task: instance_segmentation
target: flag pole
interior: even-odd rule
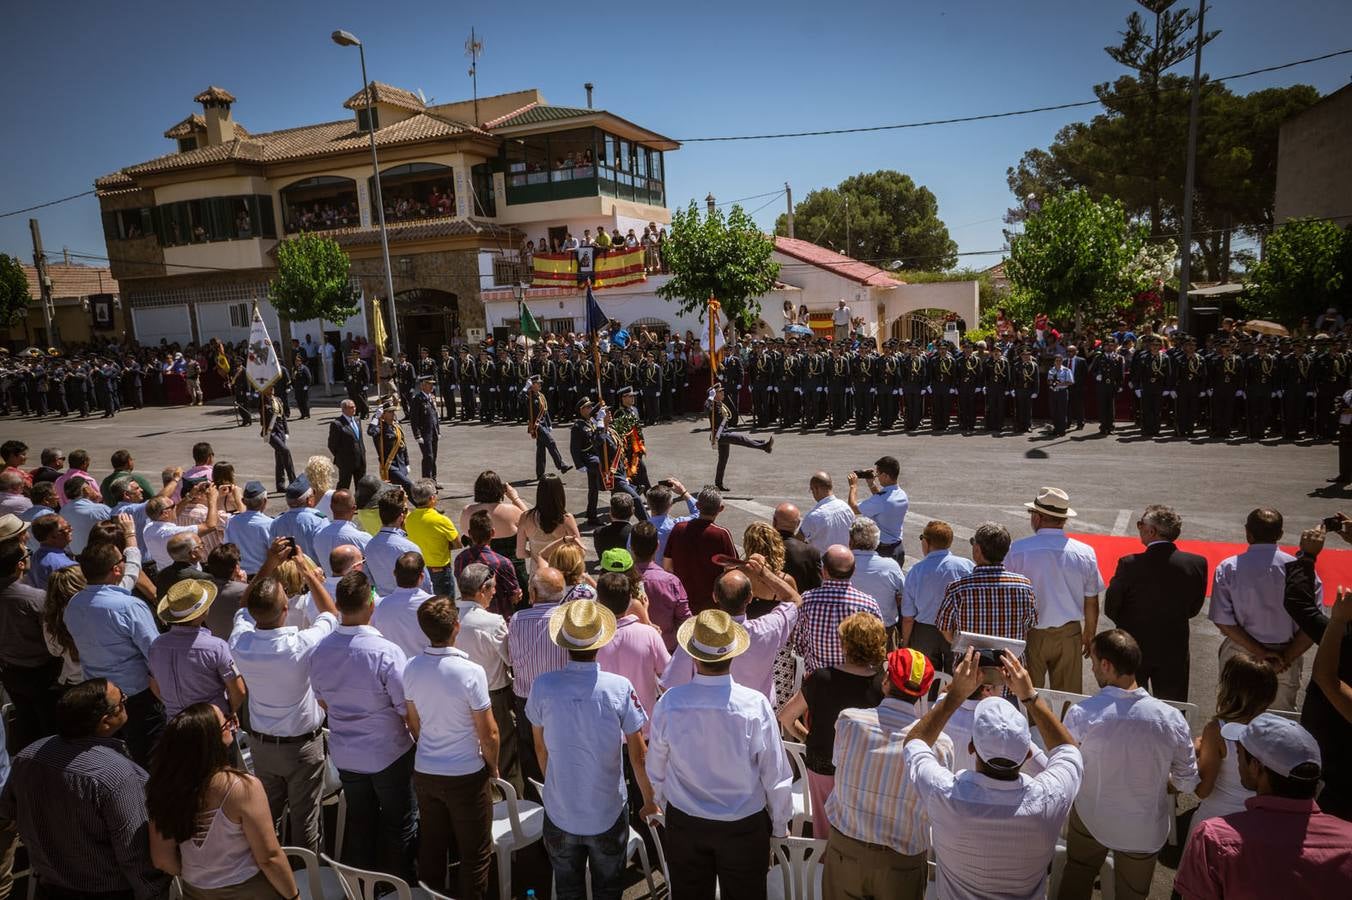
[[[597,403],[598,410],[604,405],[601,380],[601,366],[598,335],[595,328],[589,327],[596,383]],[[601,452],[602,462],[600,474],[604,485],[605,476],[609,472],[608,449],[608,444],[603,435],[601,443]],[[590,277],[587,281],[587,289],[590,294],[593,283]],[[588,315],[589,324],[590,326],[590,316]]]

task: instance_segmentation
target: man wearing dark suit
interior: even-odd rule
[[[1189,621],[1201,611],[1208,582],[1207,562],[1203,556],[1179,550],[1175,543],[1181,531],[1181,519],[1173,509],[1159,505],[1148,506],[1137,524],[1140,539],[1147,548],[1142,552],[1121,557],[1106,592],[1105,612],[1117,626],[1132,635],[1140,646],[1142,658],[1136,674],[1137,681],[1159,699],[1187,701],[1189,676]]]
[[[1301,714],[1301,723],[1317,741],[1323,753],[1324,761],[1322,775],[1324,786],[1318,798],[1320,809],[1346,820],[1352,817],[1352,762],[1346,750],[1352,743],[1352,725],[1327,698],[1313,677],[1309,684]],[[1330,620],[1316,592],[1315,560],[1324,547],[1325,533],[1322,527],[1302,531],[1299,555],[1285,566],[1284,609],[1300,629],[1318,645],[1327,640],[1341,641],[1337,677],[1341,682],[1352,683],[1352,629],[1344,626],[1340,633],[1329,632]],[[1341,527],[1337,533],[1345,542],[1352,543],[1352,525],[1340,514]]]
[[[366,472],[365,451],[361,425],[357,415],[357,408],[353,400],[349,399],[343,401],[340,407],[341,413],[339,417],[330,423],[327,444],[328,449],[333,458],[339,474],[338,489],[348,489],[353,481],[361,478]]]
[[[801,511],[792,503],[782,503],[775,509],[772,524],[783,540],[785,548],[784,572],[792,576],[799,587],[800,592],[821,586],[821,555],[813,546],[798,536],[802,518]]]

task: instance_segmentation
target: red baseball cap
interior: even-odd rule
[[[896,689],[909,696],[922,696],[928,692],[934,679],[935,670],[931,661],[920,651],[909,648],[893,650],[887,657],[887,672],[889,680]]]

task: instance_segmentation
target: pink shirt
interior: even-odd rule
[[[613,639],[598,651],[597,660],[601,670],[623,676],[632,684],[635,693],[649,721],[645,721],[642,731],[646,739],[650,725],[650,720],[657,698],[659,679],[669,663],[671,658],[657,629],[640,621],[636,616],[626,615],[617,619],[617,630]]]
[[[649,619],[661,629],[663,641],[669,654],[676,649],[676,631],[683,621],[691,617],[685,586],[675,574],[668,572],[655,562],[651,562],[638,566],[649,602]],[[651,706],[646,709],[651,715]]]
[[[98,483],[87,471],[75,469],[68,469],[56,479],[53,485],[57,499],[57,505],[62,506],[71,501],[65,496],[64,490],[66,483],[73,478],[87,481],[94,489],[94,500],[102,503],[102,498]]]
[[[1222,896],[1229,900],[1269,900],[1273,897],[1292,895],[1293,886],[1301,896],[1344,896],[1352,879],[1352,823],[1321,812],[1314,800],[1296,800],[1267,795],[1247,798],[1245,811],[1203,821],[1193,832],[1179,867],[1174,888],[1186,900],[1208,900]]]
[[[759,691],[774,705],[776,700],[774,686],[774,662],[779,650],[786,645],[790,633],[798,620],[799,606],[783,601],[765,615],[749,621],[744,615],[732,617],[747,629],[750,640],[748,650],[732,660],[731,672],[734,682]],[[677,647],[662,677],[661,686],[665,691],[690,682],[696,673],[693,660],[683,648]]]

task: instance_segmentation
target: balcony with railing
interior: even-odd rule
[[[594,128],[582,128],[509,140],[504,151],[507,205],[553,201],[604,195],[654,206],[665,206],[663,174],[663,152]]]

